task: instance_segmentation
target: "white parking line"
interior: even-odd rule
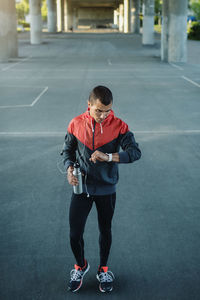
[[[168,63],[175,68],[179,69],[181,71],[185,70],[181,67],[173,63]]]
[[[187,81],[200,88],[200,85],[189,78],[184,76],[182,76],[183,79]]]
[[[48,87],[45,87],[44,89],[32,103],[30,106],[32,107],[33,106],[38,102],[41,97],[48,89]]]
[[[1,70],[4,71],[8,71],[6,70],[10,69],[15,66],[21,63],[30,59],[32,57],[28,57],[26,58],[21,60],[17,62],[6,67]]]
[[[6,106],[0,106],[0,109],[4,109],[13,108],[19,108],[30,107],[30,105],[10,105]]]
[[[58,137],[63,136],[67,133],[66,132],[58,131],[51,131],[53,132],[47,131],[43,131],[41,132],[0,132],[0,136],[11,136],[38,137]],[[144,135],[149,134],[162,135],[179,135],[188,134],[186,135],[195,134],[200,134],[200,130],[196,129],[197,130],[177,130],[161,131],[151,130],[153,131],[148,130],[150,131],[134,131],[133,130],[134,134],[140,134]]]
[[[139,134],[159,134],[157,135],[161,134],[165,135],[166,134],[174,135],[191,134],[200,134],[200,130],[196,129],[194,130],[177,130],[161,131],[157,130],[159,131],[154,130],[150,131],[133,131],[134,133]]]
[[[48,87],[45,87],[41,93],[37,96],[31,104],[18,105],[14,105],[0,106],[0,109],[17,108],[33,107],[37,102],[38,102],[41,97],[48,89]]]

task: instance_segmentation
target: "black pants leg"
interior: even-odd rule
[[[111,227],[111,223],[114,212],[116,197],[116,192],[115,194],[100,196],[91,196],[89,197],[85,194],[77,195],[73,194],[72,196],[69,215],[70,227],[70,241],[72,250],[77,262],[80,267],[84,266],[84,244],[83,235],[86,222],[89,213],[92,207],[93,201],[95,202],[97,210],[98,216],[98,221],[100,234],[99,238],[100,252],[100,266],[106,266],[110,250],[112,240]]]
[[[92,207],[93,201],[90,196],[89,199],[86,194],[79,194],[81,195],[72,194],[72,196],[69,214],[70,230],[70,242],[73,253],[76,259],[77,264],[82,267],[85,263],[84,261],[85,257],[84,254],[84,244],[83,235],[86,222],[89,213]]]
[[[96,196],[95,200],[96,208],[97,206],[98,220],[99,229],[100,233],[99,237],[100,257],[100,266],[106,266],[107,264],[109,254],[111,246],[112,240],[112,231],[111,233],[112,218],[114,213],[116,198],[116,193],[113,194],[104,196]]]

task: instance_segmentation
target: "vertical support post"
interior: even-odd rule
[[[47,4],[48,14],[47,20],[48,32],[53,32],[53,33],[57,32],[57,9],[56,0],[47,0]]]
[[[129,33],[130,31],[130,0],[124,0],[124,33]]]
[[[17,33],[17,26],[16,15],[15,0],[1,0],[0,3],[0,61],[8,61],[9,58],[13,58],[18,56],[18,52]]]
[[[115,8],[114,13],[114,19],[113,17],[114,21],[114,25],[116,25],[117,27],[118,23],[118,12]]]
[[[162,22],[161,39],[161,60],[164,61],[168,61],[168,42],[169,18],[169,0],[163,0],[162,9]]]
[[[171,62],[186,62],[187,60],[187,7],[188,1],[186,0],[180,0],[172,1],[174,0],[169,0],[169,30],[168,51],[168,61]]]
[[[131,32],[136,33],[140,33],[140,0],[131,0]]]
[[[60,32],[62,31],[62,11],[61,0],[57,0],[57,31]]]
[[[40,44],[42,41],[42,28],[41,11],[41,0],[30,0],[30,7],[31,25],[31,29],[30,34],[31,44]]]
[[[121,4],[119,6],[119,31],[122,32],[124,31],[124,6],[125,5]]]
[[[143,45],[153,45],[154,43],[154,0],[144,0],[144,8],[143,25],[143,32],[142,41]]]

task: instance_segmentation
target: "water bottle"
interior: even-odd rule
[[[78,162],[75,162],[74,165],[73,175],[78,179],[78,184],[77,186],[73,186],[73,189],[75,194],[79,194],[83,193],[82,180],[82,174],[80,170],[80,166]]]

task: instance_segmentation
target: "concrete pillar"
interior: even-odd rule
[[[58,32],[63,31],[64,31],[64,0],[57,0],[57,30]]]
[[[126,33],[130,32],[130,0],[124,0],[124,33]]]
[[[15,5],[15,0],[1,0],[0,3],[0,61],[8,61],[9,58],[13,58],[18,56],[17,30],[16,12]]]
[[[73,26],[73,12],[72,5],[70,0],[65,0],[64,5],[64,27],[66,32],[71,30],[71,29]]]
[[[57,9],[56,0],[47,0],[47,10],[48,8],[47,22],[48,32],[53,32],[53,33],[57,32]]]
[[[40,44],[42,41],[42,28],[41,9],[41,0],[28,0],[30,1],[30,5],[31,29],[30,34],[31,44]]]
[[[140,0],[131,0],[131,32],[136,33],[140,33]]]
[[[118,11],[116,10],[114,10],[114,25],[118,25]]]
[[[68,7],[67,0],[64,0],[64,31],[67,32],[68,30],[68,8],[67,10]]]
[[[162,23],[161,40],[161,60],[164,61],[168,61],[168,39],[169,21],[169,0],[164,0],[162,6]]]
[[[64,31],[64,0],[61,0],[61,13],[62,27],[62,31]]]
[[[144,0],[144,8],[143,25],[143,32],[142,41],[143,45],[153,45],[154,43],[154,0]]]
[[[60,32],[62,31],[62,13],[61,0],[57,0],[57,31]]]
[[[187,9],[188,1],[186,0],[169,0],[169,28],[168,49],[168,61],[171,62],[186,62],[187,58],[187,43],[186,45],[187,37]]]
[[[120,4],[119,7],[119,31],[122,32],[124,31],[124,8],[123,4]]]

